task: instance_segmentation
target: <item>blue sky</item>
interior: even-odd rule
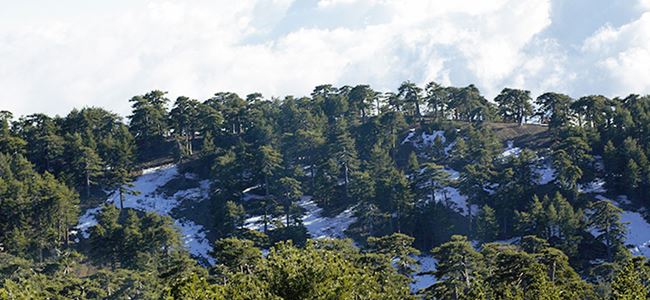
[[[123,0],[99,1],[73,0],[43,1],[0,1],[0,109],[13,111],[17,116],[37,112],[65,115],[72,107],[103,106],[123,115],[129,114],[129,97],[155,89],[168,91],[171,98],[183,95],[203,100],[220,91],[233,91],[243,95],[261,91],[265,96],[306,95],[318,84],[350,85],[367,83],[379,90],[395,89],[404,79],[423,84],[432,80],[447,85],[463,86],[473,83],[490,99],[505,86],[528,89],[536,95],[549,91],[563,92],[578,97],[586,94],[623,95],[631,93],[650,94],[650,0],[458,0],[454,1],[314,0],[165,1]]]

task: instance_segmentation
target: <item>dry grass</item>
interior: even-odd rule
[[[547,126],[531,124],[525,124],[521,125],[514,123],[491,123],[487,125],[493,129],[497,138],[503,141],[512,140],[515,145],[534,149],[537,148],[543,148],[548,147],[551,141]]]

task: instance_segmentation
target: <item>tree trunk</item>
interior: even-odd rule
[[[287,205],[285,213],[286,213],[286,226],[289,227],[290,225],[290,209],[291,205],[289,200],[289,203]]]
[[[349,199],[349,187],[348,189],[349,183],[349,173],[348,175],[349,170],[347,164],[344,165],[345,184],[345,190],[346,200]]]
[[[268,198],[270,194],[269,190],[269,186],[268,175],[265,174],[264,176],[265,186],[265,196],[268,200]]]
[[[89,198],[90,196],[90,178],[89,171],[86,171],[86,197]]]
[[[606,242],[607,252],[608,261],[610,262],[612,261],[611,244],[609,228],[606,228],[605,235]]]
[[[473,224],[472,215],[471,203],[468,201],[467,201],[468,219],[469,219],[468,223],[469,229],[468,227],[468,232],[469,236],[472,236],[472,231],[473,229],[472,222]]]
[[[311,178],[311,182],[312,190],[315,190],[315,176],[316,168],[314,163],[312,161],[311,166],[310,172]]]
[[[268,229],[268,203],[265,203],[268,201],[268,197],[265,201],[264,206],[263,227],[263,230],[265,234],[267,233]]]

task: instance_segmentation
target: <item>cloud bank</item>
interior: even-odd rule
[[[18,115],[40,112],[65,115],[72,107],[103,106],[123,115],[129,115],[129,97],[155,89],[169,90],[171,99],[182,94],[204,100],[219,91],[232,91],[242,94],[261,92],[266,96],[307,95],[318,84],[350,85],[368,83],[378,90],[396,89],[403,79],[422,84],[432,80],[448,85],[476,84],[486,96],[493,97],[505,86],[529,89],[535,94],[553,90],[576,96],[601,93],[610,96],[650,92],[650,3],[646,0],[611,3],[603,0],[573,1],[568,5],[560,0],[469,0],[449,1],[331,0],[309,1],[272,0],[212,1],[119,1],[94,6],[80,0],[62,0],[55,3],[21,4],[7,1],[0,15],[0,109],[13,111]]]

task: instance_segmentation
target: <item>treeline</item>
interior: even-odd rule
[[[83,108],[61,118],[37,114],[16,118],[3,111],[0,138],[0,194],[0,245],[13,257],[44,262],[61,259],[60,251],[71,248],[69,229],[77,222],[79,195],[82,205],[105,199],[109,190],[118,200],[130,190],[136,164],[167,157],[180,161],[196,160],[192,170],[212,179],[211,201],[216,235],[226,241],[265,248],[289,239],[294,245],[281,244],[280,250],[329,258],[331,254],[313,245],[302,222],[301,196],[310,195],[329,215],[353,207],[357,219],[347,232],[366,251],[379,254],[386,245],[371,251],[375,239],[403,233],[413,237],[413,247],[438,256],[438,272],[448,267],[450,274],[436,273],[440,283],[429,289],[431,297],[461,299],[461,294],[475,295],[476,299],[535,298],[525,292],[536,286],[558,291],[559,299],[606,297],[614,295],[615,269],[633,268],[641,273],[627,281],[647,287],[644,261],[632,261],[624,243],[625,225],[620,221],[621,210],[609,201],[596,201],[579,187],[597,179],[604,179],[610,196],[625,194],[638,205],[647,205],[643,196],[650,190],[650,97],[634,95],[611,99],[601,96],[587,96],[577,99],[559,93],[546,93],[533,100],[529,91],[506,88],[491,102],[474,86],[448,88],[432,82],[422,88],[406,81],[394,92],[381,93],[366,85],[337,87],[318,85],[308,98],[265,99],[258,93],[243,98],[233,93],[219,93],[204,101],[179,96],[171,106],[165,92],[155,91],[131,99],[133,110],[127,121],[101,108]],[[96,267],[114,269],[105,285],[142,284],[130,270],[141,268],[161,269],[166,258],[183,252],[165,218],[103,208],[99,223],[80,249]],[[222,296],[235,278],[260,289],[269,287],[260,293],[294,300],[269,284],[275,275],[246,271],[254,266],[224,257],[219,264],[249,275],[224,276],[223,270],[199,271],[190,283]],[[504,143],[494,133],[493,122],[517,123],[523,127],[532,119],[548,127],[548,146],[533,143],[516,155],[502,157]],[[385,276],[360,271],[381,267],[382,272],[407,274],[368,255],[340,257],[352,268],[344,274],[360,274],[369,290],[349,293],[370,297],[386,284]],[[559,283],[544,264],[544,250],[565,255],[568,282]],[[402,142],[409,130],[445,132],[423,148]],[[461,245],[478,264],[472,271],[458,265],[457,255],[442,256],[444,246]],[[305,257],[292,262],[273,261],[271,255],[260,264],[272,263],[278,272],[297,272],[305,267]],[[525,246],[489,246],[494,240],[513,239],[523,243],[529,235],[545,240],[533,250]],[[468,198],[464,216],[449,198],[447,187],[457,189]],[[243,228],[246,215],[262,215],[262,233]],[[549,164],[553,165],[554,181],[540,183],[539,170]],[[468,242],[452,235],[462,234],[482,245],[480,252],[469,252]],[[394,289],[396,299],[404,296],[407,279]],[[259,194],[259,201],[246,201],[244,189]],[[314,288],[319,284],[306,279],[299,283]],[[401,253],[406,269],[413,262]],[[459,171],[459,177],[450,176],[449,167]],[[574,277],[575,269],[590,282]],[[503,272],[515,276],[496,279]],[[597,273],[604,269],[610,270],[607,276]],[[154,281],[170,288],[170,282]],[[49,218],[48,214],[70,218]],[[237,255],[256,251],[248,249]]]
[[[593,282],[586,281],[570,266],[568,257],[559,250],[549,246],[545,240],[532,236],[526,236],[517,244],[492,243],[484,244],[478,252],[464,236],[452,236],[451,240],[433,249],[433,255],[437,260],[436,283],[414,295],[408,289],[409,275],[417,269],[413,256],[420,252],[410,246],[414,239],[400,233],[379,238],[369,238],[368,248],[361,250],[350,240],[314,240],[299,248],[289,242],[276,243],[266,254],[251,241],[233,238],[220,239],[215,245],[213,255],[220,263],[209,271],[199,266],[182,251],[165,251],[155,260],[141,256],[148,252],[133,249],[137,256],[123,257],[124,260],[141,259],[140,263],[113,270],[104,269],[87,276],[77,275],[84,257],[73,251],[40,265],[0,253],[3,269],[0,295],[2,299],[209,299],[469,299],[646,299],[650,268],[643,259],[632,259],[615,266],[598,269]],[[113,241],[119,247],[129,244],[125,241]],[[125,226],[132,221],[123,221]]]

